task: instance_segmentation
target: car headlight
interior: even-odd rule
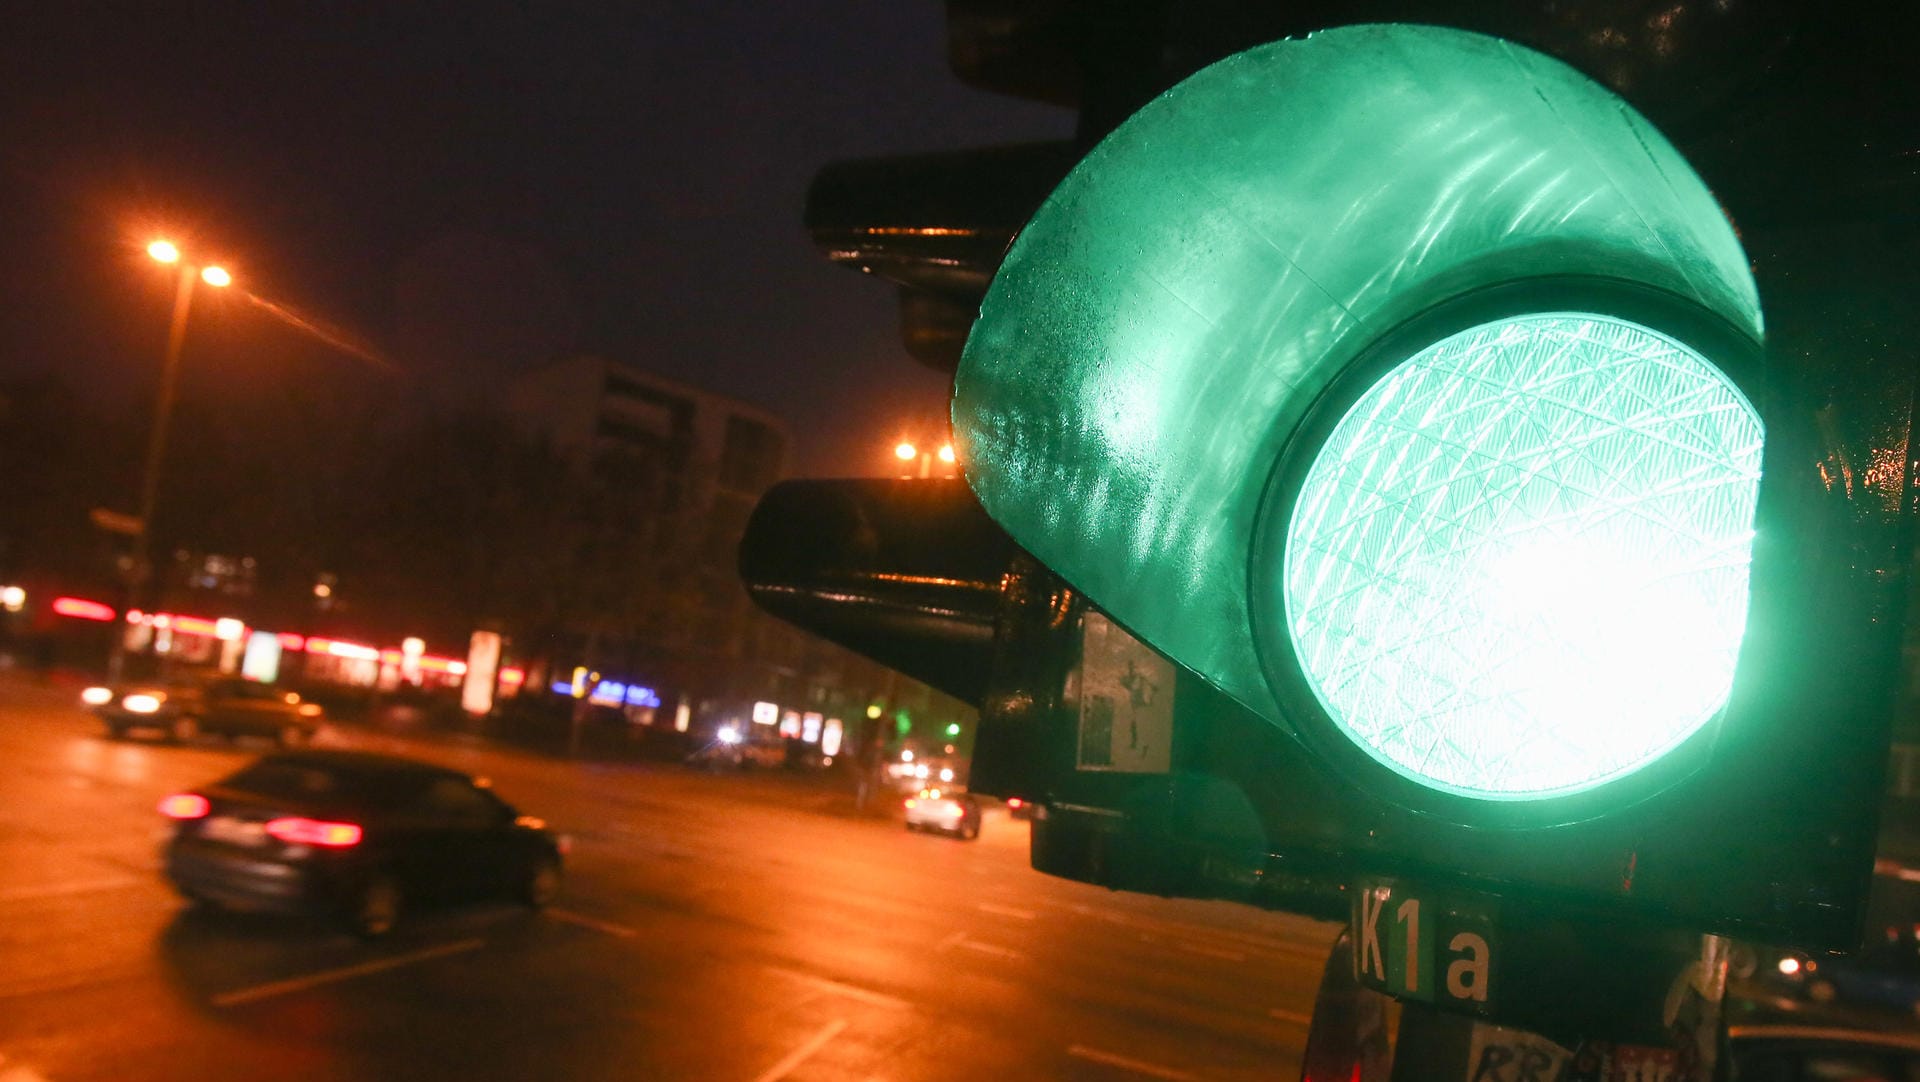
[[[81,694],[82,702],[90,706],[100,706],[111,702],[113,694],[110,688],[96,686],[85,689]]]
[[[130,712],[144,714],[150,714],[158,711],[163,701],[163,697],[151,694],[131,694],[122,699],[121,705]]]

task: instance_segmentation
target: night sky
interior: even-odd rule
[[[1071,114],[964,88],[945,68],[943,10],[932,0],[859,3],[633,5],[59,4],[14,9],[0,48],[0,277],[0,379],[54,370],[102,402],[140,403],[159,365],[171,283],[142,252],[149,237],[166,232],[202,261],[227,264],[250,291],[372,347],[398,374],[333,348],[231,294],[197,300],[187,346],[185,394],[218,395],[227,408],[246,408],[249,394],[293,396],[330,381],[361,381],[400,401],[447,401],[557,355],[586,348],[776,410],[795,427],[798,474],[884,473],[891,442],[913,418],[941,415],[946,378],[911,361],[897,344],[894,290],[827,264],[801,228],[804,191],[818,167],[837,159],[1066,136]]]

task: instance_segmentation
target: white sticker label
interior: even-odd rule
[[[1077,765],[1082,770],[1165,774],[1171,768],[1175,667],[1097,612],[1087,612],[1083,627],[1083,650],[1079,675],[1079,730]]]

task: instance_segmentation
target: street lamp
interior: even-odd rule
[[[231,284],[232,274],[218,266],[197,267],[185,262],[177,245],[160,238],[147,245],[147,254],[159,263],[179,265],[176,292],[144,468],[137,530],[134,535],[129,594],[137,593],[149,577],[149,554],[151,529],[177,379],[179,360],[196,280],[221,289]],[[124,663],[124,629],[114,636],[108,667],[109,682],[119,681]]]
[[[909,478],[915,475],[913,464],[917,463],[917,477],[924,479],[933,476],[933,464],[936,459],[946,467],[942,475],[949,476],[956,461],[956,456],[951,444],[943,444],[935,451],[924,449],[909,440],[903,440],[894,447],[894,455],[902,464],[901,478]]]

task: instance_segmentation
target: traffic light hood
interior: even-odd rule
[[[1430,26],[1366,24],[1251,49],[1205,69],[1142,109],[1085,156],[1015,241],[984,302],[955,382],[955,441],[981,504],[1020,543],[1130,630],[1270,721],[1303,735],[1335,727],[1379,765],[1430,789],[1496,800],[1561,795],[1623,776],[1695,733],[1724,701],[1744,626],[1762,427],[1746,392],[1764,327],[1747,258],[1716,201],[1678,152],[1625,102],[1561,62],[1496,38]],[[1550,651],[1506,659],[1526,684],[1476,714],[1408,728],[1391,699],[1456,700],[1469,682],[1435,686],[1435,669],[1469,672],[1475,693],[1499,684],[1502,651],[1537,638],[1557,647],[1554,609],[1585,608],[1617,588],[1643,602],[1651,589],[1677,604],[1665,634],[1639,637],[1614,623],[1559,619],[1574,648],[1629,646],[1546,693],[1534,676],[1559,664]],[[1561,733],[1532,732],[1538,691],[1570,702],[1604,692],[1574,723],[1611,729],[1649,704],[1606,686],[1604,665],[1665,664],[1646,678],[1685,683],[1658,705],[1675,716],[1615,748],[1564,745]],[[1501,779],[1480,775],[1455,723],[1538,761]],[[1464,608],[1505,622],[1491,636],[1459,616]],[[1641,553],[1657,553],[1667,568],[1633,568]],[[1437,641],[1445,659],[1406,659]],[[1624,620],[1663,616],[1629,604]]]

